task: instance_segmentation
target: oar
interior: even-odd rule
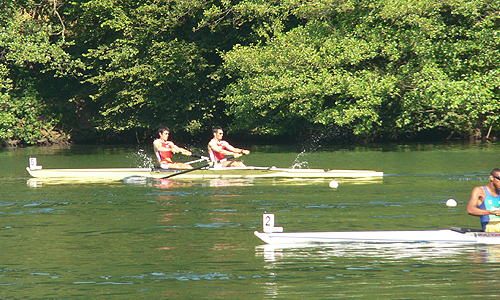
[[[185,174],[187,173],[214,165],[214,162],[210,161],[209,163],[196,167],[192,169],[190,169],[172,174],[169,175],[165,177],[162,177],[162,179],[166,179],[170,178],[174,176]],[[229,159],[234,158],[234,156],[229,156],[224,159]]]
[[[189,156],[195,157],[200,159],[187,162],[184,163],[186,164],[191,164],[203,161],[209,161],[210,159],[209,157],[193,154]]]

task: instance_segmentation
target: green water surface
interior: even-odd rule
[[[500,293],[500,246],[439,244],[341,244],[303,248],[266,246],[252,234],[262,228],[262,213],[267,212],[276,214],[276,226],[283,226],[286,231],[402,230],[444,229],[453,226],[479,228],[479,218],[467,215],[466,208],[473,187],[486,184],[490,170],[500,166],[498,143],[484,144],[388,145],[361,147],[319,147],[310,151],[278,146],[250,146],[252,154],[243,158],[247,165],[336,169],[363,169],[383,171],[386,175],[379,180],[340,181],[337,189],[330,188],[327,180],[173,180],[135,184],[120,182],[81,183],[77,182],[30,182],[26,169],[30,155],[46,168],[138,167],[151,165],[153,156],[149,147],[64,147],[0,149],[0,299],[342,299],[462,299],[499,297]],[[448,198],[456,199],[459,205],[450,208],[444,204]],[[203,153],[204,149],[193,147],[196,152]],[[175,157],[186,162],[189,157]]]

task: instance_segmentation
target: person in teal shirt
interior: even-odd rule
[[[488,232],[500,232],[500,197],[499,193],[500,185],[500,169],[494,168],[489,177],[490,181],[488,185],[475,187],[472,192],[471,198],[468,205],[467,210],[468,214],[481,217],[480,218],[483,231]]]

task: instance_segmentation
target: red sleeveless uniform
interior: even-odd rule
[[[162,140],[161,143],[162,147],[164,147],[169,149],[171,150],[165,151],[155,151],[155,153],[157,157],[157,159],[160,164],[167,163],[172,163],[171,157],[172,153],[172,150],[171,145],[175,145],[170,141],[166,141],[166,142]]]
[[[212,151],[210,148],[209,150],[209,154],[212,161],[217,162],[218,162],[226,157],[222,154],[223,153]],[[228,142],[222,140],[217,142],[217,145],[221,147],[223,151],[227,149]]]

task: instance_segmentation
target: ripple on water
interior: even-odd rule
[[[237,227],[242,225],[238,223],[209,223],[207,224],[197,223],[196,222],[195,227],[206,228],[212,228],[229,227]]]
[[[155,280],[173,280],[186,281],[213,280],[218,279],[220,280],[229,279],[233,276],[229,274],[217,273],[219,272],[199,274],[192,272],[183,272],[168,274],[161,272],[153,272],[148,274],[143,274],[131,276],[133,278],[137,278],[142,279],[150,277]]]
[[[26,211],[21,211],[15,212],[12,214],[38,214],[53,213],[66,212],[66,210],[62,210],[49,208],[45,208],[41,209]]]

